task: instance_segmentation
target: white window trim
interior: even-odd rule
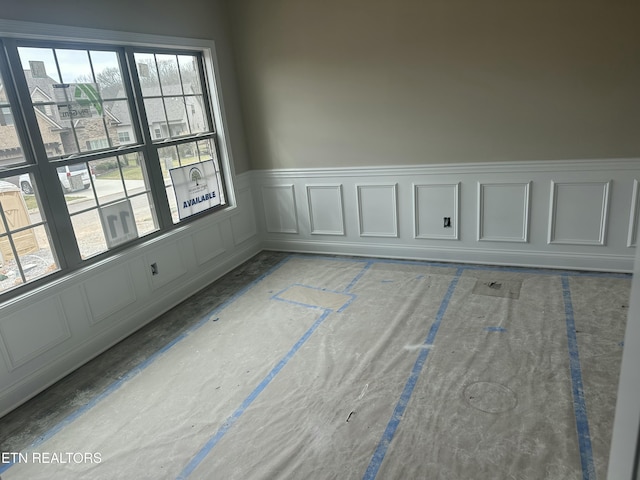
[[[157,47],[177,50],[181,49],[198,50],[202,51],[211,102],[210,106],[216,126],[221,165],[225,173],[225,178],[227,209],[233,209],[237,206],[235,190],[236,177],[229,137],[220,79],[215,41],[211,40],[106,30],[82,27],[66,26],[0,19],[0,36],[24,39],[95,43],[108,43],[112,45],[131,46]]]

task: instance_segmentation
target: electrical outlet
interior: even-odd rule
[[[451,217],[444,217],[443,227],[446,228],[451,228]]]
[[[152,263],[150,266],[152,275],[156,275],[160,272],[158,272],[158,268],[157,263]]]

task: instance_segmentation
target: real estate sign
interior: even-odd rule
[[[212,160],[175,168],[169,171],[173,185],[178,210],[179,218],[182,219],[186,217],[209,209],[221,204],[220,193],[214,162]]]

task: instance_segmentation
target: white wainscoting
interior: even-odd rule
[[[258,228],[263,234],[263,248],[274,250],[507,265],[632,272],[638,226],[640,159],[589,160],[437,165],[397,167],[265,170],[252,172],[254,191],[262,191],[263,205],[256,209]],[[444,217],[450,218],[449,226],[445,226]]]
[[[76,272],[47,286],[11,300],[0,305],[0,416],[6,413],[125,337],[259,252],[261,248],[253,206],[254,202],[249,173],[236,177],[235,188],[236,206],[201,219],[160,237],[135,247],[105,261]],[[151,263],[157,263],[158,275],[151,275]]]

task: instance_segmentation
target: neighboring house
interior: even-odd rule
[[[180,136],[194,132],[206,131],[209,127],[204,124],[205,114],[201,94],[196,95],[190,86],[185,86],[185,95],[173,96],[166,95],[162,98],[162,94],[159,87],[144,87],[146,114],[153,139],[157,139]],[[135,137],[128,112],[122,102],[113,102],[110,106],[107,102],[107,110],[116,117],[122,119],[116,126],[118,137],[122,139],[123,143],[133,141]],[[115,97],[123,96],[121,91]]]
[[[37,121],[44,141],[48,157],[55,157],[66,154],[98,149],[129,142],[121,141],[117,131],[120,121],[108,108],[104,108],[104,116],[97,114],[91,117],[70,120],[61,118],[60,112],[55,102],[54,85],[59,83],[50,77],[37,78],[33,76],[31,70],[24,70]],[[0,165],[10,165],[20,162],[24,156],[14,126],[14,120],[9,107],[2,107],[0,111]],[[3,86],[0,86],[0,98],[4,98]]]

